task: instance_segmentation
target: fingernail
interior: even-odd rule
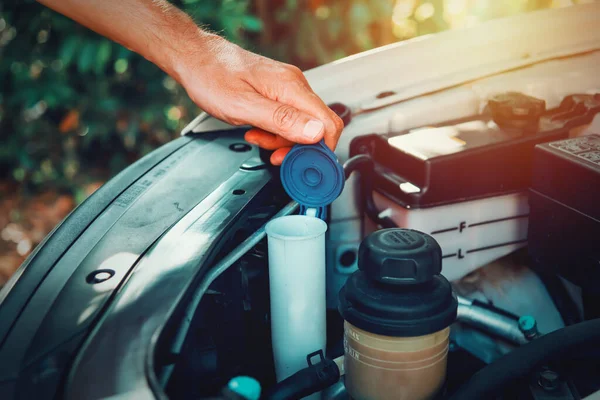
[[[311,120],[306,123],[306,124],[303,130],[303,136],[311,140],[313,140],[320,135],[324,128],[324,124],[320,121],[318,120]]]
[[[247,142],[254,145],[258,145],[259,143],[255,140],[252,138],[245,138],[246,142]]]

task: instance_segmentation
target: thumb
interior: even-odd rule
[[[290,141],[305,144],[311,144],[319,141],[324,137],[325,126],[323,122],[307,113],[298,109],[293,106],[275,101],[269,99],[261,96],[257,96],[249,102],[252,106],[244,107],[245,119],[249,124],[275,134],[277,134]]]

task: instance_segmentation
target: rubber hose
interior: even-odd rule
[[[340,380],[340,372],[338,366],[333,360],[327,359],[323,359],[317,364],[311,365],[287,378],[278,383],[268,391],[263,398],[269,400],[297,400],[326,389]]]
[[[560,358],[571,353],[579,347],[585,345],[600,344],[600,319],[596,319],[569,326],[547,334],[538,338],[533,341],[518,348],[482,369],[454,393],[450,400],[477,400],[491,397],[500,391],[508,384],[517,379],[527,376],[534,368],[539,367],[542,363]]]
[[[360,154],[349,159],[343,166],[345,173],[347,180],[354,171],[359,172],[360,176],[360,192],[364,201],[365,212],[370,219],[384,228],[397,228],[397,226],[391,218],[387,217],[380,218],[378,211],[373,198],[373,186],[372,184],[374,172],[374,163],[370,156],[365,154]]]

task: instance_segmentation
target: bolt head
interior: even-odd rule
[[[540,372],[538,382],[539,386],[543,389],[547,391],[553,391],[559,388],[560,382],[560,378],[558,373],[554,371],[550,370],[545,370]]]
[[[521,316],[518,321],[519,328],[527,338],[532,338],[538,334],[537,326],[537,322],[533,316]]]

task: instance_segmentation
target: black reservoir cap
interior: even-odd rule
[[[402,229],[384,229],[373,233],[365,238],[359,248],[358,262],[359,268],[365,274],[368,279],[384,283],[403,285],[428,282],[436,275],[441,274],[442,252],[440,247],[433,237],[414,230]]]
[[[452,324],[456,318],[458,304],[448,280],[441,275],[441,248],[434,238],[420,231],[393,228],[381,230],[371,234],[364,239],[359,249],[359,270],[350,276],[340,293],[340,312],[344,319],[353,325],[368,332],[390,336],[404,337],[417,336],[433,333],[445,328]]]

